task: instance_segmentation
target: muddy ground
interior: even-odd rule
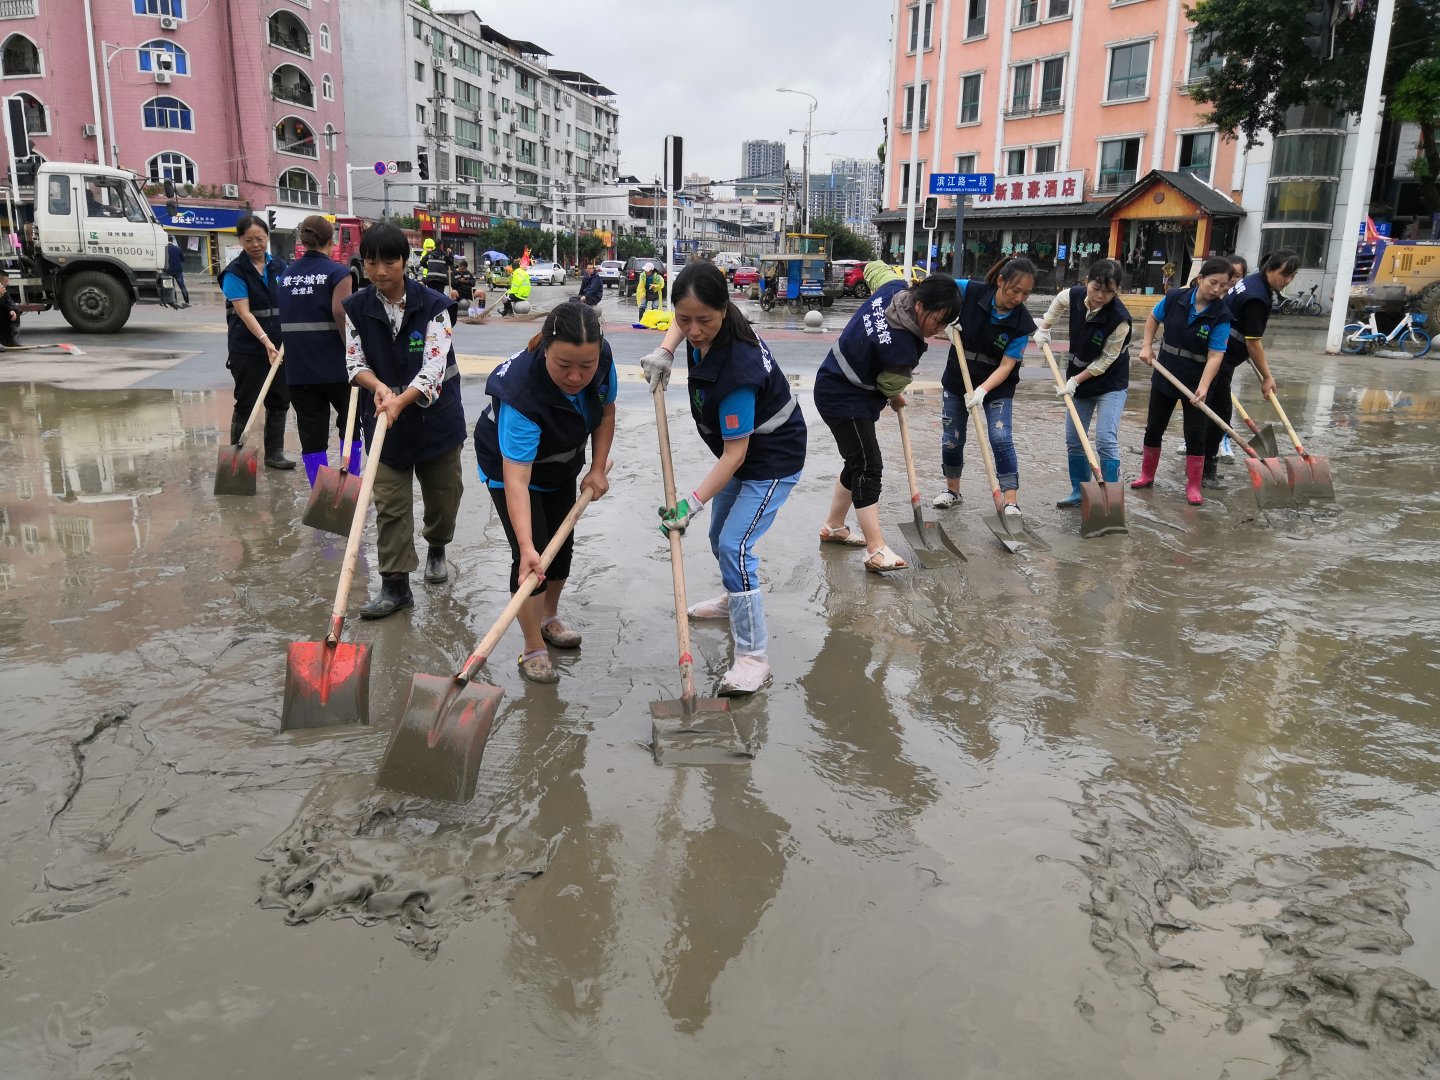
[[[975,461],[964,478],[965,506],[939,518],[970,557],[964,568],[866,576],[856,555],[814,542],[838,459],[808,400],[812,459],[763,550],[775,684],[734,709],[753,761],[711,768],[662,768],[653,761],[649,702],[678,695],[667,550],[653,523],[660,492],[652,411],[639,383],[624,384],[611,493],[583,518],[567,609],[586,641],[553,688],[521,684],[513,629],[488,669],[506,693],[474,802],[461,808],[377,791],[373,777],[413,673],[450,674],[503,606],[508,551],[484,492],[468,489],[448,587],[420,586],[414,612],[347,632],[373,648],[372,727],[280,734],[286,644],[322,637],[343,544],[299,525],[303,476],[263,472],[255,499],[210,494],[228,392],[56,390],[34,381],[0,387],[0,1073],[12,1080],[57,1077],[818,1077],[1390,1078],[1440,1073],[1440,876],[1436,876],[1440,369],[1433,361],[1325,358],[1278,340],[1276,368],[1297,426],[1334,469],[1336,501],[1260,513],[1234,464],[1220,497],[1190,509],[1171,447],[1154,490],[1126,493],[1130,534],[1082,541],[1075,513],[1053,508],[1064,482],[1059,407],[1043,383],[1024,385],[1016,419],[1025,510],[1052,550],[1008,555],[981,521],[989,502]],[[927,494],[938,484],[939,399],[919,394],[911,414]],[[730,661],[724,627],[694,629],[702,694]],[[680,483],[700,477],[704,452],[671,390]],[[909,518],[894,429],[885,425],[887,522]],[[717,591],[714,561],[696,535],[685,544],[692,597]],[[1143,384],[1132,392],[1121,437],[1133,476],[1145,401]],[[354,600],[373,583],[363,558]],[[483,382],[465,381],[472,417]]]

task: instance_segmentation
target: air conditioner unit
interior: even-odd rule
[[[240,190],[238,184],[226,184],[222,186],[223,196],[227,198],[239,198]]]
[[[453,44],[448,47],[448,55],[450,60],[454,61],[458,61],[460,55],[458,45]]]
[[[509,129],[511,133],[517,132],[518,128],[517,121],[511,120],[509,124]]]
[[[495,120],[499,120],[501,117],[501,111],[497,108],[492,110],[492,118]]]
[[[153,74],[153,79],[156,84],[167,85],[173,81],[173,76],[170,72],[158,71]]]
[[[84,124],[82,127],[82,138],[94,138],[97,134],[97,128],[95,124]]]
[[[429,47],[433,46],[433,34],[429,32],[426,32],[423,37],[423,42],[425,46]]]
[[[168,31],[173,31],[177,30],[180,24],[180,20],[172,16],[162,15],[159,19],[159,25],[160,29]]]
[[[499,83],[500,77],[498,73],[492,71],[490,76],[492,83]]]

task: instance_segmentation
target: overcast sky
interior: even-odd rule
[[[892,5],[884,0],[769,0],[537,0],[508,12],[500,5],[434,0],[436,10],[471,9],[506,36],[533,41],[552,53],[551,67],[582,70],[617,93],[620,112],[620,171],[647,180],[660,170],[663,136],[674,133],[684,138],[684,168],[722,182],[740,175],[740,144],[751,138],[787,140],[791,167],[801,168],[803,134],[789,135],[787,128],[804,130],[810,102],[803,96],[775,92],[781,85],[807,91],[818,99],[813,130],[838,132],[812,138],[812,172],[829,172],[831,155],[873,159],[884,134],[881,121],[887,110]]]

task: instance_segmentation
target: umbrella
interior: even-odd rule
[[[493,263],[498,262],[509,262],[509,257],[505,253],[493,250],[483,253],[481,259],[487,259]]]

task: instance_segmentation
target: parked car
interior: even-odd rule
[[[566,279],[566,273],[564,267],[548,260],[532,261],[528,271],[533,284],[563,285]]]
[[[715,254],[712,262],[726,274],[727,278],[733,278],[733,274],[743,263],[742,253],[731,251],[723,251]]]
[[[632,257],[624,264],[624,283],[622,296],[634,296],[636,281],[643,268],[648,264],[665,277],[663,262],[657,257]]]
[[[911,274],[910,283],[913,285],[923,280],[928,276],[928,272],[922,267],[918,265],[914,265],[911,269]],[[904,277],[904,269],[903,264],[892,264],[891,267],[903,280]]]
[[[759,278],[758,268],[754,266],[739,266],[732,272],[732,283],[735,289],[742,290],[756,284]]]
[[[833,261],[832,281],[840,288],[841,295],[864,298],[869,295],[870,289],[863,279],[864,261],[851,259]]]
[[[605,260],[598,264],[598,273],[605,288],[618,287],[623,277],[624,263],[618,260]]]

